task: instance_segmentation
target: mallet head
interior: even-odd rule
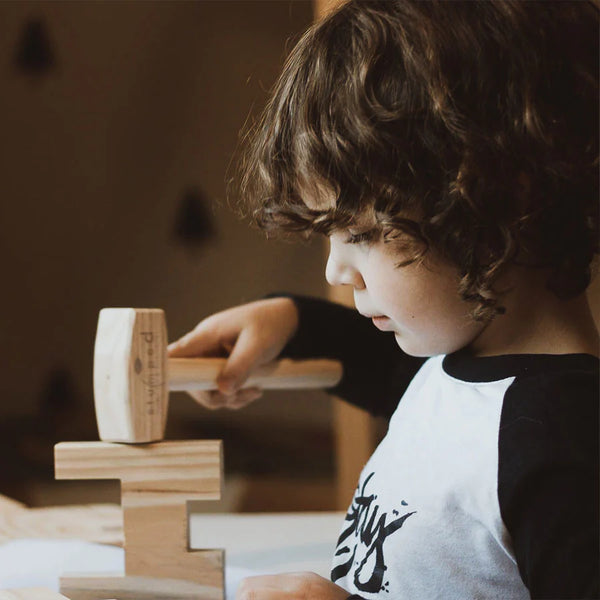
[[[167,334],[164,312],[158,309],[107,308],[100,311],[94,354],[94,392],[96,415],[100,439],[106,441],[132,443],[144,443],[163,440],[168,407]]]

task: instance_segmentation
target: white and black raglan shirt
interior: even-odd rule
[[[556,355],[513,355],[478,358],[463,352],[426,359],[412,358],[402,353],[391,335],[382,334],[356,312],[321,300],[294,297],[300,313],[300,330],[284,351],[290,356],[316,355],[339,358],[344,363],[344,377],[333,393],[376,414],[389,418],[389,431],[364,468],[342,527],[333,562],[331,578],[357,599],[424,600],[598,598],[599,544],[599,381],[598,358],[584,354]]]

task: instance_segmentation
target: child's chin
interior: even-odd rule
[[[395,339],[398,345],[403,352],[408,355],[421,358],[426,358],[438,355],[450,353],[447,349],[427,345],[418,340],[416,341],[409,340],[397,333],[394,333]]]
[[[416,357],[427,357],[432,356],[436,353],[432,352],[428,352],[426,348],[419,344],[412,343],[403,336],[397,333],[394,333],[395,340],[400,348],[405,354]]]

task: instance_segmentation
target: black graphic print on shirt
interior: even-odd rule
[[[398,531],[409,517],[417,511],[400,513],[400,510],[393,510],[391,515],[387,512],[382,512],[377,500],[378,496],[366,490],[375,473],[371,472],[357,489],[351,505],[345,518],[347,525],[342,532],[338,541],[334,559],[336,563],[332,571],[331,580],[335,582],[349,575],[360,592],[372,593],[389,592],[389,582],[384,581],[387,568],[384,551],[384,543],[388,537]],[[403,507],[408,505],[404,500],[400,503]]]

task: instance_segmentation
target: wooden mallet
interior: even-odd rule
[[[162,440],[166,426],[169,391],[200,390],[217,389],[216,380],[227,359],[211,358],[175,359],[167,357],[167,332],[164,312],[158,309],[107,308],[100,311],[94,354],[94,387],[95,407],[100,439],[104,441],[130,443],[145,443]],[[297,361],[283,359],[261,367],[247,381],[246,386],[268,389],[300,389],[333,387],[342,377],[342,367],[338,361],[323,359]]]

